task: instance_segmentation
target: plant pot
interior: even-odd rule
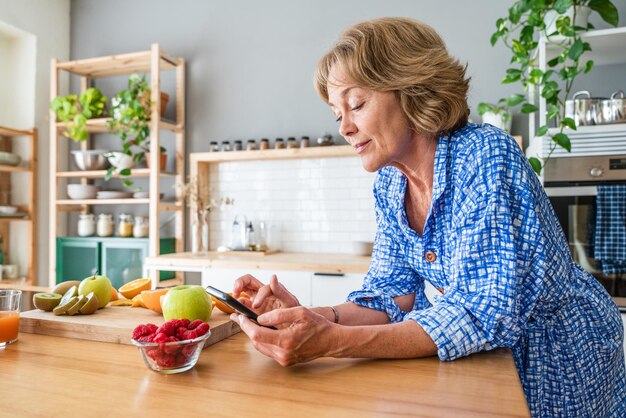
[[[499,113],[489,112],[485,112],[482,116],[483,123],[490,124],[507,132],[510,132],[511,128],[512,117],[511,117],[510,113],[504,111]],[[508,114],[508,118],[504,117]]]
[[[549,35],[557,31],[556,22],[559,17],[564,16],[568,16],[570,19],[570,23],[574,18],[574,6],[570,6],[565,14],[558,14],[555,10],[551,10],[546,13],[544,19],[546,26],[546,34]],[[591,8],[587,6],[578,6],[576,13],[576,18],[574,22],[574,26],[586,28],[588,23],[588,18],[591,12]]]
[[[165,153],[161,153],[160,155],[159,162],[160,170],[162,171],[166,169],[167,163],[167,154]],[[147,167],[150,168],[150,152],[146,152],[145,154]]]

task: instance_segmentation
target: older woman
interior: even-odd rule
[[[332,307],[305,308],[273,277],[267,286],[249,275],[235,281],[234,294],[244,291],[254,298],[247,304],[261,313],[258,324],[280,328],[276,331],[256,324],[243,317],[234,315],[259,351],[286,365],[309,361],[322,356],[343,357],[406,358],[437,355],[444,361],[499,347],[511,348],[533,416],[626,416],[626,375],[622,348],[623,332],[618,309],[601,285],[573,261],[565,238],[541,185],[516,143],[505,133],[491,126],[468,124],[466,68],[449,55],[441,38],[431,27],[409,19],[387,18],[368,21],[351,27],[319,63],[316,81],[317,90],[336,115],[341,135],[353,146],[367,171],[378,171],[374,189],[378,227],[371,264],[362,288],[350,294],[346,303]],[[424,294],[426,281],[442,293],[432,304]]]

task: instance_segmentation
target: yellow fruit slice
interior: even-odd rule
[[[146,306],[143,301],[142,296],[143,295],[139,294],[132,298],[132,302],[131,307],[139,307],[146,308]]]
[[[163,313],[161,303],[161,296],[165,295],[170,289],[166,288],[151,290],[146,290],[141,292],[140,296],[143,303],[145,307],[158,313]]]
[[[112,301],[110,304],[110,306],[132,306],[133,301],[126,299],[117,299],[119,300]]]
[[[115,288],[112,288],[112,295],[110,301],[117,301],[119,299],[119,295]]]
[[[125,284],[117,290],[123,296],[128,299],[132,299],[143,291],[146,290],[150,290],[151,286],[151,278],[139,278]]]

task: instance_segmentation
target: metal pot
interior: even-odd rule
[[[610,100],[603,100],[600,104],[600,111],[603,123],[622,123],[626,122],[626,100],[624,97],[624,91],[619,90],[611,94]]]
[[[593,98],[589,91],[579,91],[574,94],[572,100],[567,100],[565,104],[566,110],[566,117],[573,118],[577,126],[583,126],[599,124],[598,122],[602,123],[603,119],[600,115],[600,102],[606,98]]]

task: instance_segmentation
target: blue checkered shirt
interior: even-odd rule
[[[412,320],[421,325],[437,346],[440,359],[449,360],[498,347],[510,347],[533,416],[626,416],[626,373],[624,365],[622,321],[616,306],[600,284],[573,261],[564,235],[543,188],[518,146],[510,136],[489,125],[468,125],[454,133],[439,138],[435,157],[432,202],[421,237],[409,227],[404,206],[407,178],[394,167],[379,169],[374,187],[376,203],[377,232],[371,264],[362,289],[351,293],[347,300],[366,307],[386,312],[392,322]],[[393,297],[415,293],[413,310],[401,312]],[[425,280],[445,292],[432,306],[424,294]]]
[[[596,199],[596,217],[594,251],[594,258],[600,262],[604,274],[616,274],[626,273],[626,185],[608,185],[604,186],[598,186],[598,191]]]

